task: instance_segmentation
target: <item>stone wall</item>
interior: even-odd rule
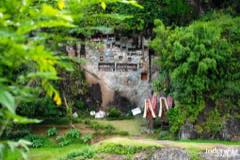
[[[102,102],[101,107],[104,108],[108,107],[111,104],[117,104],[113,101],[117,100],[116,93],[121,97],[126,97],[131,103],[136,105],[143,108],[144,100],[150,92],[149,75],[149,55],[146,41],[141,42],[139,39],[134,42],[132,38],[122,37],[118,38],[111,36],[106,36],[103,38],[98,37],[91,39],[93,45],[89,46],[86,46],[86,63],[83,67],[85,68],[86,72],[86,78],[89,84],[94,84],[98,83],[101,87],[102,97]]]

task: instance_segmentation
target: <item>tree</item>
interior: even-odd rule
[[[0,138],[6,126],[10,123],[36,123],[41,122],[38,120],[25,118],[16,114],[16,107],[22,102],[26,102],[30,99],[34,100],[35,96],[44,93],[53,99],[57,105],[62,105],[62,100],[61,95],[53,84],[53,82],[60,79],[58,72],[60,69],[69,71],[73,71],[72,62],[77,60],[63,55],[59,49],[60,41],[73,39],[67,35],[79,27],[77,30],[83,31],[84,26],[77,26],[77,20],[82,20],[87,18],[88,13],[83,10],[91,5],[95,5],[100,4],[104,10],[106,7],[106,3],[113,2],[121,2],[125,3],[136,4],[135,1],[115,0],[82,0],[84,1],[75,0],[67,1],[70,3],[65,3],[64,0],[49,1],[43,0],[1,0],[0,3],[0,65]],[[17,147],[18,143],[6,141],[7,142],[0,142],[0,158],[4,157],[6,146]],[[80,4],[75,12],[70,6],[71,3],[76,4]],[[19,141],[25,149],[28,142],[24,141]],[[22,155],[26,158],[25,154]],[[62,33],[59,31],[65,31]]]
[[[148,34],[149,31],[151,35],[151,31],[154,26],[154,20],[157,19],[161,19],[165,25],[184,25],[188,23],[193,19],[192,14],[190,14],[192,10],[191,5],[185,0],[147,0],[149,1],[143,0],[138,0],[139,4],[143,6],[143,8],[130,7],[126,7],[126,5],[124,4],[117,5],[115,4],[111,4],[107,7],[106,12],[114,12],[128,15],[132,15],[132,18],[129,18],[123,21],[126,23],[122,23],[117,29],[120,30],[132,32],[145,32]]]
[[[204,126],[198,123],[198,118],[204,115],[204,121],[210,122],[215,118],[207,115],[217,115],[210,112],[219,113],[221,121],[217,117],[219,124],[232,117],[237,118],[239,115],[240,77],[239,72],[240,68],[239,59],[240,52],[239,48],[240,40],[240,18],[218,13],[195,22],[187,27],[178,27],[174,29],[167,27],[166,28],[160,20],[156,21],[156,27],[155,29],[156,37],[152,42],[151,46],[159,55],[160,78],[154,82],[156,88],[164,90],[169,94],[173,94],[176,101],[176,107],[169,112],[168,117],[172,132],[176,133],[179,129],[186,121],[201,126],[204,131]]]
[[[35,92],[39,92],[41,87],[45,91],[47,95],[53,98],[57,105],[61,105],[62,101],[58,91],[54,87],[50,82],[58,79],[56,66],[64,68],[66,67],[64,57],[56,55],[53,51],[46,48],[43,42],[48,41],[48,37],[44,33],[44,28],[65,27],[74,27],[71,23],[72,19],[71,17],[61,11],[61,9],[54,8],[50,5],[44,3],[36,5],[34,1],[30,1],[2,0],[0,3],[0,33],[1,37],[0,42],[0,107],[0,137],[8,123],[35,123],[40,121],[38,120],[32,120],[16,115],[15,111],[19,103],[23,101],[27,101],[29,97],[33,97]],[[4,146],[12,145],[13,146],[18,145],[13,142],[7,142],[5,143],[1,143],[0,152],[2,157]],[[41,30],[41,34],[34,35]]]

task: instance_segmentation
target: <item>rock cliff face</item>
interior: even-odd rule
[[[217,147],[205,152],[203,152],[198,156],[203,160],[240,160],[240,150],[239,146],[238,148],[234,147],[236,148],[230,147]]]
[[[229,120],[224,123],[224,125],[223,129],[221,133],[222,133],[222,138],[225,140],[240,141],[240,121],[236,119],[231,119]]]
[[[129,108],[132,108],[138,106],[143,107],[144,103],[144,99],[148,96],[150,92],[149,75],[149,57],[148,50],[144,45],[140,49],[138,44],[134,46],[130,40],[126,40],[124,43],[123,40],[116,41],[115,38],[111,37],[112,38],[98,39],[94,41],[100,41],[101,44],[99,48],[95,47],[86,47],[86,63],[83,67],[85,68],[86,72],[86,79],[89,84],[99,84],[101,89],[102,98],[102,102],[100,107],[105,108],[111,105],[116,105],[122,107],[128,107],[122,104],[118,101],[118,97],[128,100],[133,106]]]
[[[240,148],[225,147],[219,148],[214,148],[208,151],[204,151],[197,153],[194,155],[189,154],[186,150],[179,148],[175,148],[170,147],[166,148],[158,149],[157,150],[150,154],[146,151],[139,153],[136,154],[133,158],[133,160],[196,160],[194,159],[201,160],[239,160],[240,158]]]

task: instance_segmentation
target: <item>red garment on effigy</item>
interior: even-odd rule
[[[158,99],[157,96],[152,96],[151,103],[152,101],[152,106],[155,113],[157,113],[157,103]]]
[[[167,96],[167,103],[169,108],[171,108],[173,105],[173,98],[171,96]]]

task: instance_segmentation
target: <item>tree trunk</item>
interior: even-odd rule
[[[66,99],[65,95],[63,92],[63,97],[65,106],[67,111],[67,116],[69,117],[70,121],[69,126],[70,124],[70,128],[75,128],[72,122],[72,106],[69,106]]]

